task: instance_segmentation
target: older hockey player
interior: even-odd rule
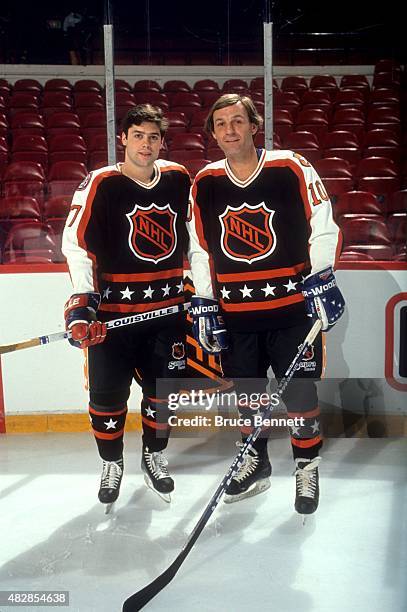
[[[98,449],[103,462],[99,501],[109,505],[117,499],[123,472],[123,438],[130,387],[134,377],[141,384],[143,395],[141,410],[143,433],[142,465],[147,483],[167,500],[174,487],[163,452],[169,439],[168,408],[165,397],[160,397],[156,385],[156,378],[178,378],[186,371],[184,315],[174,315],[115,330],[106,336],[105,321],[115,318],[183,303],[183,254],[186,249],[186,224],[190,178],[184,167],[158,158],[163,139],[168,123],[159,108],[146,104],[132,108],[123,121],[122,142],[125,147],[125,162],[92,171],[75,192],[63,236],[63,250],[68,262],[74,293],[65,306],[66,328],[72,332],[72,345],[88,349],[89,413]]]
[[[223,160],[209,164],[196,175],[192,190],[192,218],[189,224],[190,238],[190,264],[196,291],[191,308],[195,336],[203,349],[209,353],[221,351],[223,374],[234,381],[236,391],[263,391],[267,383],[267,370],[271,366],[277,379],[282,377],[314,321],[320,317],[325,332],[336,323],[344,309],[344,300],[337,286],[333,270],[341,245],[340,231],[333,221],[329,198],[318,175],[307,160],[292,151],[268,151],[254,147],[253,137],[263,123],[250,97],[227,93],[217,100],[208,115],[206,127],[226,156]],[[317,509],[319,496],[318,474],[319,454],[322,444],[315,380],[320,378],[323,366],[323,347],[321,333],[309,353],[304,358],[282,397],[290,417],[303,417],[303,426],[291,428],[292,449],[295,462],[296,488],[295,509],[302,514],[311,514]],[[270,486],[271,467],[267,451],[268,432],[264,429],[227,489],[225,501],[231,502],[262,492]],[[251,406],[240,402],[238,407],[242,417],[254,419]],[[243,441],[253,429],[247,426],[241,431]],[[258,379],[248,384],[241,379]]]

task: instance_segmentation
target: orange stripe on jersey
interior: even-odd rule
[[[304,270],[308,264],[304,262],[291,267],[281,268],[273,270],[258,271],[241,273],[221,274],[216,275],[218,282],[226,282],[258,280],[263,280],[294,275]]]
[[[157,423],[146,418],[147,417],[142,416],[142,422],[149,427],[153,429],[160,430],[164,430],[169,429],[169,426],[167,422],[167,424],[163,424]]]
[[[88,250],[84,235],[90,219],[91,215],[94,198],[98,187],[102,180],[109,176],[120,175],[120,171],[106,171],[96,176],[92,182],[86,201],[84,211],[78,225],[77,236],[79,246],[85,250],[89,258],[92,262],[94,289],[98,290],[97,276],[96,271],[97,267],[96,256]]]
[[[169,171],[178,171],[183,173],[189,176],[189,173],[185,167],[181,165],[172,165],[170,166],[160,166],[160,171],[161,173]]]
[[[183,296],[178,298],[174,298],[166,301],[160,302],[154,302],[146,304],[101,304],[99,310],[106,312],[121,312],[128,313],[130,312],[135,313],[146,312],[157,309],[161,308],[165,308],[174,305],[179,304],[184,302]]]
[[[291,436],[291,441],[292,445],[293,445],[300,448],[310,448],[316,445],[322,441],[322,438],[319,436],[316,437],[311,439],[296,439],[292,437]]]
[[[302,412],[295,412],[287,411],[289,418],[302,418],[300,417],[306,418],[310,418],[319,417],[320,415],[320,408],[317,406],[316,408],[310,411]]]
[[[97,431],[93,429],[94,434],[96,438],[105,440],[109,440],[116,439],[123,435],[124,429],[121,429],[120,431],[113,433],[105,433]]]
[[[119,411],[113,412],[106,412],[98,411],[93,408],[89,405],[89,412],[94,415],[99,416],[118,416],[127,412],[127,407]]]
[[[183,276],[183,268],[177,268],[175,269],[165,270],[157,272],[148,273],[132,274],[112,274],[104,273],[101,275],[102,279],[115,282],[141,282],[158,280],[163,279],[172,278],[178,276]]]
[[[257,302],[233,304],[229,304],[221,299],[220,302],[222,309],[226,312],[241,312],[273,309],[283,307],[291,304],[298,303],[304,301],[304,297],[300,294],[296,294],[294,295],[278,299],[271,301]]]

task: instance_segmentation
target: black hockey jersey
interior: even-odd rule
[[[183,255],[186,251],[187,235],[185,227],[190,187],[190,178],[184,166],[158,159],[155,163],[155,175],[152,181],[147,185],[123,175],[120,170],[121,164],[103,168],[90,173],[74,194],[70,213],[64,229],[62,250],[67,259],[75,293],[96,291],[100,293],[102,299],[100,310],[104,315],[104,319],[114,318],[122,313],[139,313],[184,302],[183,287]]]
[[[197,174],[192,189],[192,212],[189,224],[190,240],[189,259],[197,296],[219,298],[228,327],[261,329],[290,326],[304,320],[305,310],[301,287],[303,278],[328,266],[334,266],[341,244],[341,233],[333,220],[330,201],[319,177],[307,160],[292,151],[268,151],[262,150],[255,172],[244,182],[235,177],[227,161],[223,160],[208,165]]]

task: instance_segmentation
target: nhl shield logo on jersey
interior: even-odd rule
[[[250,263],[263,259],[272,253],[276,246],[276,236],[273,227],[272,222],[275,211],[268,208],[263,201],[257,205],[251,205],[244,203],[238,207],[227,206],[225,212],[219,216],[222,231],[221,242],[221,246],[222,250],[227,257],[236,261],[242,261]]]
[[[126,215],[130,223],[129,240],[129,246],[134,255],[140,259],[157,263],[169,257],[174,253],[177,243],[176,229],[175,228],[177,213],[172,210],[170,204],[161,207],[153,203],[147,207],[142,207],[136,204],[132,212]]]

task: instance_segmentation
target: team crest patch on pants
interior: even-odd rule
[[[184,358],[185,356],[185,347],[183,342],[179,342],[177,343],[173,343],[172,348],[172,354],[173,358],[179,360]]]
[[[172,344],[172,356],[175,361],[169,361],[168,365],[168,369],[172,370],[176,369],[181,370],[185,369],[186,365],[185,354],[185,346],[183,342],[176,342]]]
[[[306,351],[301,362],[297,366],[297,370],[302,369],[307,372],[311,372],[316,370],[316,362],[314,359],[314,345],[310,345]],[[298,349],[302,348],[299,344]]]

